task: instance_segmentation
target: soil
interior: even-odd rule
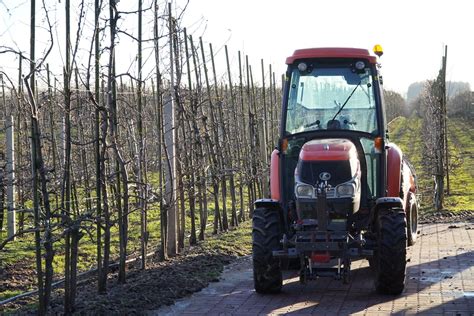
[[[98,295],[95,280],[91,280],[79,287],[76,302],[76,312],[83,314],[140,314],[148,310],[152,310],[160,306],[172,304],[176,299],[184,297],[205,287],[211,282],[216,282],[225,265],[231,262],[236,257],[231,254],[202,252],[194,252],[173,258],[165,262],[160,262],[157,257],[152,259],[146,270],[142,271],[137,264],[129,269],[126,284],[118,284],[115,273],[108,283],[107,294]],[[50,309],[54,314],[63,312],[63,304],[60,293],[58,291]]]
[[[189,249],[183,254],[178,255],[165,261],[160,260],[159,256],[153,256],[148,258],[146,270],[140,270],[140,261],[130,264],[128,267],[126,284],[117,284],[117,269],[111,271],[108,282],[107,293],[102,295],[97,294],[97,282],[95,277],[80,278],[77,292],[75,313],[87,315],[92,314],[96,315],[123,314],[142,314],[147,311],[154,310],[162,306],[169,305],[175,301],[208,286],[210,282],[218,282],[220,274],[224,267],[238,258],[250,253],[243,247],[210,249],[201,245]],[[35,314],[36,294],[25,298],[21,298],[0,307],[0,315],[4,310],[14,314],[31,315]],[[22,287],[17,283],[10,283],[18,277],[18,271],[24,278],[24,273],[33,279],[27,283],[34,283],[35,274],[30,271],[13,270],[13,268],[0,274],[0,285],[10,284],[12,289],[26,290],[28,286]],[[63,288],[54,289],[48,313],[53,314],[63,314]]]
[[[28,291],[32,287],[33,287],[36,281],[36,271],[31,269],[32,263],[25,261],[21,261],[13,264],[7,264],[0,268],[0,289],[4,290],[15,291]]]
[[[84,315],[93,314],[142,314],[173,303],[178,299],[200,290],[208,286],[210,282],[219,282],[219,276],[225,265],[236,262],[236,259],[249,254],[247,250],[240,248],[225,247],[217,249],[210,249],[201,245],[189,249],[185,253],[163,261],[157,256],[149,257],[146,270],[140,270],[139,261],[128,266],[127,279],[126,284],[118,284],[116,271],[112,270],[109,276],[107,294],[97,295],[96,281],[95,277],[80,279],[77,292],[75,313]],[[35,282],[35,272],[27,267],[32,265],[23,261],[0,269],[0,288],[27,291]],[[474,211],[467,211],[455,212],[444,211],[426,213],[419,217],[419,224],[440,223],[474,222]],[[2,306],[0,310],[23,314],[35,314],[33,307],[37,297],[33,295]],[[64,313],[62,289],[55,289],[49,310],[50,314],[60,314]]]
[[[460,211],[453,212],[453,211],[444,210],[437,212],[428,212],[421,214],[419,220],[419,224],[443,223],[451,223],[463,221],[470,222],[474,222],[474,211],[470,210]]]

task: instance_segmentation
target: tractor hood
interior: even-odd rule
[[[308,142],[304,144],[300,153],[299,159],[303,161],[331,161],[352,160],[357,159],[357,153],[355,145],[350,141],[346,139],[316,139]]]
[[[295,170],[295,193],[297,205],[298,218],[315,218],[315,205],[314,201],[317,197],[317,188],[325,187],[327,202],[327,207],[330,212],[338,214],[344,218],[347,214],[351,214],[358,211],[360,204],[360,195],[361,173],[357,150],[353,142],[347,139],[315,139],[304,144],[300,151],[298,164]]]
[[[354,178],[360,177],[360,168],[355,145],[350,141],[346,139],[318,139],[312,140],[304,144],[300,152],[298,165],[295,171],[295,179],[299,182],[315,185],[321,181],[327,181],[332,187],[342,183],[349,181]]]

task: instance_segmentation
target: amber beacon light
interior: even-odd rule
[[[383,49],[381,45],[377,44],[376,44],[373,49],[374,54],[378,56],[379,57],[381,57],[383,54]]]

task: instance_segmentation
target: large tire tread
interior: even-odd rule
[[[280,236],[281,232],[280,223],[280,217],[277,210],[262,208],[258,208],[254,211],[253,220],[253,228],[252,232],[253,248],[253,259],[254,285],[256,292],[263,294],[280,292],[282,287],[282,274],[280,265],[280,261],[272,256],[272,251],[280,249]]]
[[[378,235],[378,247],[372,264],[375,269],[375,283],[376,291],[381,294],[398,295],[403,291],[405,283],[407,244],[407,226],[405,212],[401,209],[396,209],[392,210],[384,210],[378,215],[376,227]]]

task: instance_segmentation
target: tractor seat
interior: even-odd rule
[[[328,130],[332,130],[341,129],[341,124],[339,120],[329,120],[327,123],[327,128]]]

